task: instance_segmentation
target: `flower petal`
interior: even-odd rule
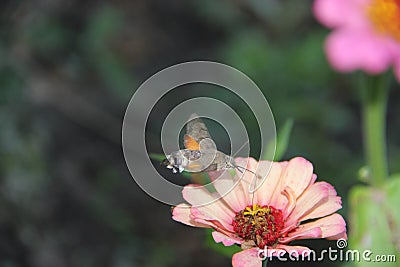
[[[331,215],[309,223],[304,224],[303,229],[305,229],[315,227],[320,227],[322,231],[322,236],[320,237],[334,240],[340,238],[345,238],[346,234],[346,223],[344,219],[340,214],[336,213]]]
[[[299,220],[301,221],[305,221],[311,219],[320,218],[331,214],[342,208],[341,202],[341,198],[337,196],[336,197],[336,192],[335,190],[335,195],[330,195],[327,199],[321,200],[313,210],[309,213],[308,213]]]
[[[260,161],[260,164],[258,168],[258,172],[260,176],[264,179],[259,187],[256,192],[257,198],[257,203],[260,205],[273,205],[272,201],[272,197],[274,194],[275,190],[281,190],[276,188],[278,188],[283,167],[283,165],[279,163],[266,161]]]
[[[302,234],[306,234],[311,232],[309,231],[319,231],[315,229],[319,229],[321,232],[320,238],[325,238],[334,240],[342,238],[346,238],[346,223],[341,215],[336,213],[331,215],[312,222],[301,225],[293,232],[288,235],[288,237],[295,236]]]
[[[313,178],[313,166],[309,161],[301,157],[297,157],[290,160],[286,168],[284,173],[282,175],[283,188],[287,186],[291,188],[295,192],[296,197],[300,196],[303,192],[308,186]]]
[[[260,267],[262,266],[262,262],[258,257],[258,250],[255,248],[251,249],[247,249],[237,253],[233,255],[232,259],[232,263],[233,267]]]
[[[315,174],[313,174],[311,179],[309,185],[310,186],[315,183],[316,179],[317,179],[317,175]]]
[[[353,1],[345,0],[314,0],[313,10],[316,17],[321,23],[328,27],[332,28],[341,26],[345,26],[355,28],[364,27],[369,22],[363,12],[365,4],[368,4],[369,0],[351,0]]]
[[[290,160],[287,166],[281,175],[281,182],[280,191],[275,191],[274,194],[275,202],[273,199],[271,202],[276,208],[281,209],[286,206],[288,201],[286,197],[283,196],[281,192],[284,188],[289,187],[292,189],[296,198],[300,196],[309,185],[311,180],[313,180],[313,167],[311,163],[305,159],[300,157],[297,157]]]
[[[288,231],[292,226],[297,224],[301,219],[305,215],[312,212],[315,207],[320,203],[327,200],[331,192],[334,188],[329,183],[323,182],[317,182],[311,186],[298,198],[295,209],[293,211],[287,219],[285,223],[285,227],[284,231]]]
[[[330,34],[326,41],[325,47],[328,59],[334,68],[339,71],[346,72],[350,72],[359,69],[361,69],[371,74],[378,74],[386,70],[393,62],[393,57],[397,52],[391,41],[368,30],[358,31],[343,29],[339,29]]]
[[[218,212],[221,212],[220,215],[229,216],[227,217],[233,218],[234,212],[223,202],[218,198],[221,196],[211,194],[204,186],[196,185],[188,185],[184,187],[182,192],[183,198],[187,201],[194,207],[208,207],[213,209]]]
[[[183,223],[187,225],[197,227],[209,228],[211,227],[207,225],[193,221],[190,217],[190,206],[186,204],[183,203],[178,205],[172,209],[172,218],[176,221]]]
[[[284,244],[285,244],[294,240],[308,239],[312,239],[321,238],[322,234],[322,230],[320,228],[316,227],[317,228],[313,228],[306,230],[308,231],[296,231],[288,234],[288,236],[280,239],[279,241]]]
[[[212,234],[212,236],[215,242],[217,243],[221,243],[221,242],[226,246],[230,246],[234,244],[241,244],[242,242],[243,241],[237,238],[230,237],[222,233],[217,231],[213,231]]]
[[[244,195],[242,196],[246,201],[247,205],[251,205],[253,201],[257,203],[256,195],[253,191],[252,193],[251,190],[253,185],[256,180],[253,180],[256,178],[254,174],[253,173],[246,170],[245,169],[243,173],[238,173],[238,171],[236,171],[238,178],[236,179],[240,179],[240,183],[242,188],[243,188]],[[239,158],[235,158],[235,164],[242,167],[254,172],[256,172],[258,167],[258,163],[255,159],[250,157],[248,158],[243,158],[237,157]]]
[[[223,200],[230,206],[233,211],[237,212],[243,209],[248,205],[246,197],[242,197],[247,194],[246,193],[247,188],[243,188],[238,176],[232,177],[227,172],[213,182],[213,184],[218,193],[222,196]]]
[[[282,194],[286,197],[288,201],[287,205],[284,209],[283,211],[284,215],[284,219],[285,219],[291,214],[294,209],[296,205],[296,199],[293,191],[290,187],[286,187],[283,191]]]
[[[221,231],[227,231],[232,232],[233,228],[231,224],[232,220],[227,218],[222,218],[223,216],[222,215],[219,219],[217,214],[212,210],[211,210],[206,207],[192,207],[191,210],[191,219],[197,222],[205,224],[209,224],[213,226],[212,227]]]
[[[223,235],[230,239],[235,240],[240,243],[240,239],[234,238],[233,233],[217,220],[207,220],[204,215],[200,213],[197,209],[190,206],[186,204],[180,204],[173,208],[173,219],[180,222],[190,226],[206,228],[212,228],[218,231]]]
[[[196,185],[188,185],[184,187],[182,192],[184,199],[188,201],[192,205],[192,209],[196,208],[207,220],[215,220],[219,221],[228,229],[230,229],[232,220],[236,214],[224,202],[220,200],[205,189],[205,187]],[[193,209],[191,212],[193,213]]]

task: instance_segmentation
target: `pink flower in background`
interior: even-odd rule
[[[294,240],[316,238],[325,238],[335,240],[346,237],[346,224],[342,216],[334,212],[341,208],[341,201],[332,185],[325,182],[315,182],[316,176],[313,172],[313,165],[303,158],[295,158],[287,162],[274,162],[262,161],[258,162],[252,158],[237,158],[235,163],[239,166],[243,166],[257,173],[260,177],[265,178],[254,193],[249,193],[249,185],[255,175],[247,171],[241,179],[237,176],[233,177],[227,172],[213,182],[216,192],[211,193],[201,186],[197,185],[188,185],[183,190],[183,197],[189,204],[180,204],[173,209],[173,219],[187,225],[214,229],[212,236],[216,242],[222,242],[225,246],[240,245],[244,250],[233,255],[232,262],[233,266],[259,267],[263,264],[259,257],[260,250],[267,251],[268,256],[280,253],[293,252],[302,253],[310,250],[302,246],[290,246],[289,243]],[[217,195],[223,195],[223,197],[213,201]],[[210,173],[211,178],[215,179],[215,174]],[[235,186],[234,182],[240,180]]]
[[[384,72],[389,68],[393,66],[398,80],[400,80],[400,0],[316,0],[314,3],[314,13],[317,19],[328,28],[332,28],[333,32],[329,36],[326,41],[325,48],[328,59],[331,64],[337,71],[348,72],[360,69],[370,74],[378,74]]]

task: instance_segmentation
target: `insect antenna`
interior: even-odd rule
[[[244,171],[247,171],[252,173],[256,175],[258,175],[256,173],[251,170],[248,169],[244,167],[236,165],[237,166],[234,166],[236,169],[242,173],[244,173]]]
[[[252,194],[252,198],[251,205],[255,204],[254,203],[254,198],[255,192],[257,188],[257,179],[260,178],[260,179],[262,178],[260,175],[253,171],[241,166],[235,165],[237,166],[234,166],[239,172],[244,173],[244,171],[247,171],[254,174],[254,176],[251,181],[249,185],[249,193]]]

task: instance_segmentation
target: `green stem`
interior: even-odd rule
[[[386,110],[388,94],[388,85],[386,81],[386,75],[382,75],[382,76],[368,77],[365,80],[363,91],[363,123],[364,145],[366,160],[371,172],[371,184],[377,187],[382,186],[388,175],[388,171],[386,149]]]
[[[262,267],[267,267],[268,259],[268,258],[264,260],[262,264]]]

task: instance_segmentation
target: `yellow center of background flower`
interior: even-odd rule
[[[382,34],[390,36],[396,40],[400,42],[400,0],[371,0],[371,4],[367,7],[367,13],[369,18],[373,24],[376,31]]]

